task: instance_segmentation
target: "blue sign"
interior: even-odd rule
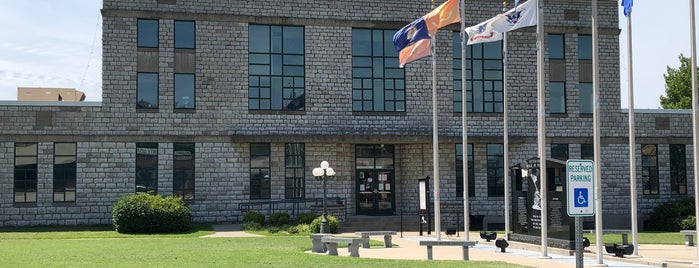
[[[595,214],[594,205],[595,194],[594,169],[594,162],[590,160],[575,160],[571,159],[566,162],[567,190],[567,209],[568,215],[572,217],[583,216],[592,216]]]
[[[575,202],[574,203],[574,207],[588,207],[589,205],[588,199],[589,201],[588,189],[586,188],[574,188],[574,198]]]

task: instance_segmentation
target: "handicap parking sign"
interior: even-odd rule
[[[589,199],[588,193],[588,189],[586,188],[574,188],[574,207],[588,207],[589,205],[588,201]]]
[[[595,215],[594,206],[595,191],[594,186],[594,162],[589,160],[569,160],[566,162],[567,190],[567,209],[568,215],[572,217],[579,216],[591,216]]]

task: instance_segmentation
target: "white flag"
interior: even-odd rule
[[[519,28],[536,25],[537,23],[536,0],[529,0],[523,4],[508,11],[502,14],[500,14],[486,21],[474,26],[466,28],[465,30],[469,36],[468,45],[472,44],[497,41],[502,39],[502,33],[514,30]]]

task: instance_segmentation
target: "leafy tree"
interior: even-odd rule
[[[664,76],[665,82],[666,95],[660,97],[660,102],[663,109],[692,109],[692,94],[691,90],[692,86],[691,75],[691,59],[680,54],[679,59],[681,64],[679,68],[675,69],[668,66],[667,68],[667,72]]]

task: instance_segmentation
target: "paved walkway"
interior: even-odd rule
[[[562,268],[575,267],[575,256],[569,256],[567,251],[548,247],[548,258],[541,258],[541,248],[537,245],[508,241],[510,246],[506,249],[507,253],[501,253],[499,249],[495,247],[494,241],[488,242],[480,238],[478,232],[474,232],[470,234],[470,240],[479,241],[477,245],[469,251],[470,260],[498,261],[535,267],[550,268]],[[693,265],[697,256],[697,248],[680,245],[666,245],[640,244],[639,249],[639,257],[619,258],[609,254],[604,254],[603,266],[612,267],[675,267],[679,268],[694,267],[699,267],[699,265]],[[434,234],[430,236],[421,236],[416,232],[404,232],[403,234],[399,233],[393,237],[394,248],[385,248],[378,246],[367,249],[359,247],[360,258],[406,259],[427,260],[427,254],[426,247],[418,245],[420,240],[435,240]],[[216,233],[206,237],[250,237],[259,236],[241,231],[240,225],[214,225],[213,227]],[[462,254],[461,247],[442,246],[433,248],[433,259],[438,260],[462,260]],[[592,244],[586,251],[584,260],[585,266],[597,266],[596,245]],[[462,240],[464,237],[448,236],[442,236],[442,240]],[[339,248],[338,252],[340,256],[348,256],[347,248]],[[353,232],[336,235],[339,236],[354,236]],[[375,236],[371,240],[383,241],[383,237]]]

